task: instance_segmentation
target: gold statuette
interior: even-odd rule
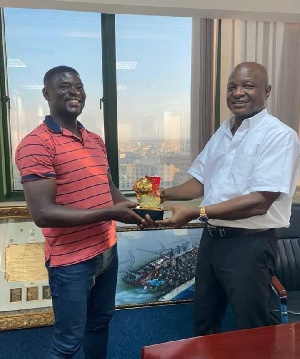
[[[134,184],[134,190],[137,195],[137,200],[139,204],[134,210],[138,214],[143,217],[148,213],[153,220],[163,219],[163,211],[160,207],[160,202],[161,204],[160,197],[158,191],[160,183],[160,177],[154,177],[146,176],[137,180]]]

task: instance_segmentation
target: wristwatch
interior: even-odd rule
[[[199,220],[202,222],[206,223],[208,220],[209,219],[207,215],[205,210],[205,206],[200,206],[200,213]]]

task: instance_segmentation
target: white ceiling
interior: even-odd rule
[[[69,10],[87,11],[107,13],[126,14],[141,14],[158,15],[181,16],[208,18],[229,18],[255,20],[295,22],[300,23],[300,0],[253,0],[249,1],[241,0],[146,0],[106,0],[108,1],[100,0],[0,0],[0,6],[5,7],[64,9]]]

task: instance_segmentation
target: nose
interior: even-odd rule
[[[242,86],[238,86],[235,88],[234,95],[237,96],[243,96],[245,93],[245,91],[243,87]]]
[[[69,89],[69,93],[73,93],[77,95],[81,94],[81,90],[75,87],[70,87]]]

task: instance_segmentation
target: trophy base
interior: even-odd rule
[[[132,209],[143,218],[145,218],[145,215],[148,214],[151,218],[151,219],[155,221],[156,220],[161,220],[163,219],[164,211],[160,209],[143,208],[137,207]]]

